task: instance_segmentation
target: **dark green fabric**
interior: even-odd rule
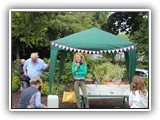
[[[69,52],[66,51],[61,51],[61,55],[60,64],[59,73],[57,83],[57,88],[55,88],[55,93],[58,94],[58,88],[61,81],[61,76],[63,72],[64,65],[67,53]]]
[[[130,51],[126,52],[125,53],[125,60],[127,72],[127,77],[131,84],[133,78],[135,74],[136,64],[136,51],[131,49]]]
[[[57,59],[58,49],[54,47],[51,47],[50,57],[50,61],[49,74],[49,95],[51,92],[53,80],[55,69],[56,61]]]
[[[70,47],[75,48],[87,50],[98,50],[96,51],[103,50],[113,50],[123,48],[129,46],[134,45],[134,43],[129,41],[125,39],[107,32],[101,30],[97,28],[93,28],[91,29],[85,30],[81,32],[70,35],[60,39],[54,41],[54,43],[55,43]],[[131,83],[135,72],[136,64],[136,54],[135,49],[131,49],[129,50],[127,49],[126,53],[125,51],[125,56],[127,72],[127,76]],[[59,46],[55,47],[54,44],[51,48],[50,53],[50,61],[49,80],[49,94],[51,93],[52,85],[54,79],[55,65],[56,63],[58,50],[63,50],[64,51],[61,46],[61,48],[57,47]],[[63,68],[64,64],[65,56],[62,56],[60,68],[59,79],[58,81],[60,81]],[[69,53],[69,50],[68,51]]]
[[[65,51],[62,51],[61,53],[60,66],[60,70],[59,68],[60,72],[59,70],[58,84],[60,84],[61,80],[61,76],[64,68],[64,65],[67,53],[69,52]]]
[[[71,47],[76,48],[88,50],[114,50],[120,48],[126,47],[127,46],[134,45],[134,43],[127,40],[118,36],[112,34],[104,31],[97,28],[93,28],[77,33],[73,34],[55,41],[53,42],[60,44]]]

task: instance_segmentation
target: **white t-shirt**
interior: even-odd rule
[[[135,91],[135,95],[131,92],[133,91],[130,92],[129,99],[129,104],[130,108],[148,108],[148,93],[146,89],[146,96],[141,93],[140,95],[138,91]]]

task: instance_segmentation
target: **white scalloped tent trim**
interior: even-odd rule
[[[63,48],[61,49],[69,50],[75,52],[87,53],[85,54],[89,53],[90,54],[94,53],[93,54],[105,53],[109,52],[107,53],[113,53],[118,52],[116,53],[121,52],[123,52],[131,49],[135,49],[135,45],[133,45],[121,48],[113,50],[98,50],[100,51],[89,50],[79,49],[67,46],[61,44],[55,43],[53,41],[51,42],[52,46],[54,45],[56,47]]]

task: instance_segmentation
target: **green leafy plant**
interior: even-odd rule
[[[14,75],[12,77],[12,92],[14,92],[18,90],[20,86],[21,82],[20,84],[20,80],[18,76]]]
[[[148,82],[149,79],[148,78],[144,78],[145,85],[145,89],[148,90],[148,84],[149,80]]]
[[[43,73],[41,77],[43,81],[49,81],[49,71],[47,70],[48,71],[43,71]]]
[[[86,79],[92,79],[92,76],[94,76],[90,73],[89,73],[86,75]]]
[[[12,75],[16,75],[19,76],[20,75],[19,71],[20,59],[18,59],[14,61],[13,60],[11,65],[12,71]]]
[[[63,93],[63,92],[65,89],[65,85],[60,84],[57,88],[57,84],[55,83],[53,83],[52,86],[51,94],[56,94],[56,89],[59,89],[57,91],[59,92],[57,93],[58,95]],[[49,83],[45,81],[45,83],[44,81],[41,87],[41,95],[44,96],[48,95],[49,93]]]
[[[124,73],[123,69],[122,69],[117,65],[115,65],[109,62],[105,62],[107,63],[103,63],[102,65],[95,66],[94,73],[95,77],[101,81],[108,80],[115,78],[119,79],[122,78]]]

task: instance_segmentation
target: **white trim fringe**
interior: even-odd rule
[[[55,43],[53,41],[51,42],[52,46],[54,45],[56,47],[61,48],[67,50],[68,50],[75,52],[79,52],[84,53],[88,54],[86,53],[92,54],[107,53],[113,53],[118,52],[116,53],[120,52],[124,52],[127,51],[128,48],[128,50],[135,49],[135,45],[125,46],[127,47],[120,48],[113,50],[101,50],[97,51],[91,50],[79,49],[67,46],[61,44]]]

